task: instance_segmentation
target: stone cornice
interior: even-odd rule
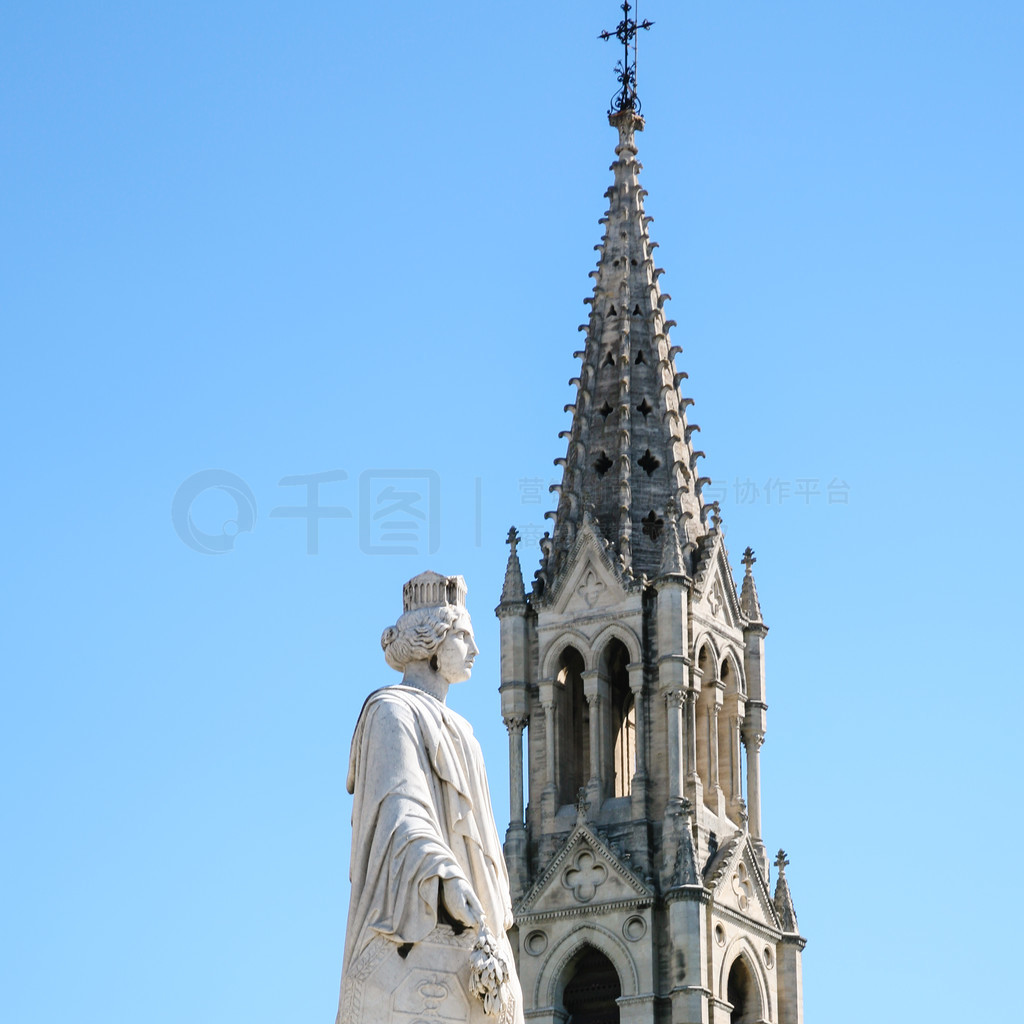
[[[521,602],[501,602],[495,609],[496,616],[500,618],[517,617],[525,618],[529,615],[530,605],[528,601]]]
[[[616,912],[626,910],[644,909],[654,905],[656,899],[652,896],[618,900],[597,904],[592,903],[576,904],[562,908],[540,911],[515,911],[515,919],[518,924],[535,923],[540,921]]]
[[[774,942],[782,941],[785,937],[782,931],[743,914],[734,908],[713,900],[712,913],[758,934]]]
[[[550,632],[565,632],[566,622],[570,621],[575,626],[593,624],[599,626],[609,623],[642,617],[642,607],[639,603],[634,607],[623,608],[614,606],[607,606],[588,613],[574,613],[568,618],[563,617],[561,613],[551,613],[558,616],[557,620],[546,622],[538,622],[537,631],[539,636],[543,636]],[[586,636],[582,629],[576,631]]]
[[[627,996],[620,996],[615,1000],[618,1006],[646,1005],[658,998],[655,992],[648,992]]]
[[[649,585],[653,586],[655,589],[660,585],[671,584],[683,587],[692,590],[694,583],[693,578],[684,573],[669,573],[656,576],[649,581]]]
[[[692,616],[694,622],[703,626],[708,630],[734,643],[742,644],[745,632],[742,627],[733,625],[695,609]]]
[[[663,900],[666,905],[675,902],[683,901],[690,902],[698,902],[708,906],[713,900],[713,892],[700,884],[691,884],[672,887],[664,893]]]
[[[512,689],[526,689],[529,685],[526,681],[518,680],[506,680],[501,682],[498,688],[499,694]]]

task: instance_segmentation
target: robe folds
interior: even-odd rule
[[[513,923],[506,868],[490,802],[481,748],[468,722],[441,701],[416,688],[400,684],[376,690],[366,700],[353,736],[347,783],[348,791],[354,795],[352,819],[351,893],[342,977],[342,1007],[346,1004],[347,982],[350,1005],[370,962],[385,955],[384,951],[423,942],[424,949],[448,928],[438,926],[439,881],[459,877],[467,882],[481,902],[487,927],[501,941],[515,985],[517,1005],[522,1006],[505,932]],[[387,1019],[378,1005],[376,1021]]]

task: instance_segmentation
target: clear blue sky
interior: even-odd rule
[[[15,1024],[46,1024],[70,1015],[81,1024],[327,1024],[335,1013],[346,909],[350,800],[343,788],[350,735],[364,694],[391,680],[377,638],[399,613],[401,582],[426,567],[466,575],[481,651],[472,681],[451,697],[482,738],[501,830],[507,813],[506,743],[497,694],[497,604],[510,525],[540,527],[566,414],[615,137],[605,121],[616,52],[595,37],[619,18],[615,3],[222,3],[7,4],[0,18],[2,427],[4,439],[1,782],[4,818],[0,1017]],[[1000,861],[1020,833],[1019,510],[1021,506],[1020,349],[1024,328],[1024,6],[1006,2],[646,2],[639,13],[656,21],[640,52],[643,183],[706,461],[720,493],[732,561],[751,543],[767,623],[769,730],[762,761],[766,842],[786,848],[805,950],[806,1019],[839,1024],[873,1018],[959,1022],[1008,992],[1021,888]],[[224,555],[192,551],[172,527],[172,501],[183,481],[208,468],[235,473],[253,494],[256,522]],[[436,551],[422,522],[407,555],[373,551],[394,544],[371,514],[397,493],[434,487]],[[351,514],[320,523],[319,554],[308,555],[304,520],[270,514],[302,503],[306,488],[281,479],[340,470],[320,499]],[[235,513],[229,494],[211,490],[195,500],[192,517],[209,534]]]

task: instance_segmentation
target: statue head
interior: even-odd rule
[[[473,661],[478,651],[474,641],[471,621],[464,604],[466,587],[462,576],[446,577],[427,571],[406,583],[403,589],[404,613],[395,625],[384,630],[380,641],[388,665],[403,673],[412,662],[424,661],[448,683],[462,682],[470,678]]]

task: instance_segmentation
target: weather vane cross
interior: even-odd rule
[[[614,32],[602,31],[598,37],[606,41],[614,36],[621,42],[624,48],[622,59],[617,63],[615,68],[621,88],[613,98],[609,114],[629,110],[639,113],[641,105],[636,92],[637,34],[640,29],[648,30],[654,23],[646,19],[642,22],[638,22],[635,15],[630,19],[631,4],[625,0],[621,6],[624,16]],[[630,46],[632,42],[632,61],[630,57]]]

